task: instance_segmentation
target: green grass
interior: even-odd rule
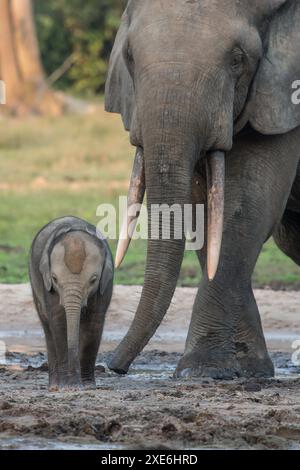
[[[116,204],[120,194],[126,194],[133,156],[133,151],[128,142],[128,136],[123,130],[119,117],[105,114],[101,104],[97,113],[88,116],[72,115],[62,117],[58,119],[47,118],[7,119],[1,121],[0,140],[0,283],[16,283],[28,281],[27,267],[29,246],[36,232],[51,219],[65,215],[77,215],[97,225],[96,209],[99,204],[105,202]],[[300,286],[300,273],[298,267],[278,250],[271,240],[265,246],[259,259],[254,277],[255,286]],[[115,282],[125,284],[141,284],[143,280],[146,250],[146,241],[133,241],[125,261],[116,274]],[[199,285],[200,273],[197,257],[193,252],[186,252],[178,285],[191,286]],[[115,253],[116,243],[110,242],[112,250]]]

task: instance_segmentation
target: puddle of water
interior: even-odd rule
[[[4,438],[0,438],[0,450],[96,450],[100,451],[111,450],[123,450],[125,446],[110,444],[81,443],[68,441],[69,442],[54,440],[49,440],[41,438],[35,438],[6,437]],[[190,451],[209,450],[223,450],[225,448],[221,446],[205,446],[201,447],[191,448],[185,449]],[[300,450],[300,444],[296,443],[288,445],[288,450]],[[226,447],[227,450],[235,450],[235,447]]]
[[[24,369],[30,366],[37,368],[41,367],[46,361],[47,363],[47,358],[45,354],[40,352],[33,355],[28,355],[25,353],[14,353],[8,352],[5,357],[5,361],[3,365],[7,366],[9,368],[15,368]]]
[[[296,340],[300,340],[300,334],[291,333],[287,331],[266,331],[265,336],[266,340],[270,341],[274,341],[289,342],[290,344]]]
[[[0,436],[0,450],[115,450],[122,449],[122,447],[117,445],[109,444],[99,444],[92,442],[88,442],[84,443],[68,441],[70,442],[55,440],[50,440],[41,438],[33,437],[7,437],[1,438]]]
[[[40,351],[45,351],[45,344],[43,331],[37,328],[27,329],[28,330],[14,329],[0,330],[0,340],[5,341],[7,350],[22,352],[30,354],[37,353]],[[154,335],[151,341],[150,346],[154,347],[161,350],[178,351],[178,352],[183,350],[186,337],[186,331],[179,330],[173,330],[169,331],[164,328]],[[300,339],[300,332],[291,332],[287,330],[267,330],[265,333],[266,340],[270,351],[292,351],[292,346],[293,342]],[[116,331],[109,329],[104,331],[102,342],[102,350],[108,351],[114,349],[124,337],[127,330],[123,329]]]
[[[167,380],[171,379],[181,354],[177,353],[163,353],[160,351],[147,351],[142,353],[133,365],[129,372],[123,379],[136,381]],[[14,353],[8,352],[6,355],[4,366],[12,370],[23,370],[31,367],[39,369],[40,367],[45,373],[47,370],[46,366],[47,358],[46,354],[40,352],[33,355],[29,355],[25,353]],[[276,378],[293,378],[300,375],[300,366],[296,366],[292,361],[292,354],[289,352],[272,352],[271,357],[275,366]],[[107,371],[106,363],[111,353],[106,353],[98,355],[97,365],[104,365]]]
[[[0,330],[0,339],[17,338],[39,338],[44,337],[43,331],[40,329],[30,329],[26,330],[12,329],[5,330]],[[170,331],[163,331],[154,335],[153,338],[156,342],[171,341],[179,342],[183,341],[184,342],[186,338],[186,332]],[[118,331],[110,330],[104,330],[103,335],[103,341],[112,342],[121,341],[126,334],[128,329],[118,329]]]
[[[293,367],[289,368],[275,368],[275,378],[279,379],[290,378],[296,378],[298,375],[300,378],[300,372],[299,367]]]
[[[170,367],[169,371],[163,370],[158,371],[148,370],[149,371],[141,370],[134,370],[126,376],[129,380],[140,381],[147,381],[155,379],[160,380],[166,380],[172,378],[173,371],[176,369]]]
[[[1,339],[12,338],[23,338],[32,337],[36,338],[36,337],[40,338],[44,336],[42,331],[38,329],[33,329],[29,330],[1,330],[0,333],[0,337]]]

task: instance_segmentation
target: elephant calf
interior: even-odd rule
[[[72,217],[64,217],[51,222],[40,230],[33,241],[30,253],[29,270],[34,302],[45,333],[48,354],[49,374],[49,390],[67,389],[95,388],[95,380],[94,373],[96,358],[101,338],[105,316],[112,294],[114,269],[110,250],[106,241],[98,237],[95,227],[78,218]]]

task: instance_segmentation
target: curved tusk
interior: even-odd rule
[[[208,277],[211,282],[214,278],[218,269],[222,240],[224,217],[224,202],[225,180],[225,156],[224,152],[218,151],[214,151],[207,155],[206,163],[208,194],[208,235],[207,246],[207,267]]]
[[[126,254],[138,220],[139,212],[137,205],[141,205],[143,202],[145,191],[145,174],[143,150],[138,146],[136,152],[130,184],[127,199],[127,213],[125,216],[121,231],[116,253],[115,266],[117,269],[121,264]]]

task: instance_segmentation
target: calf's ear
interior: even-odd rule
[[[39,270],[43,278],[45,288],[49,293],[52,289],[52,282],[51,273],[50,258],[51,252],[55,244],[55,240],[60,236],[70,231],[71,229],[70,225],[66,225],[60,227],[54,231],[52,233],[49,237],[44,247],[39,266]]]

